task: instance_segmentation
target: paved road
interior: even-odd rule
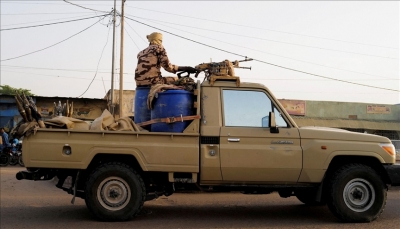
[[[141,215],[128,222],[120,222],[112,223],[96,221],[88,211],[83,200],[78,198],[74,205],[70,205],[71,196],[56,188],[52,181],[19,181],[15,179],[16,172],[24,168],[16,166],[17,167],[8,166],[0,169],[1,179],[1,189],[0,228],[4,229],[13,228],[36,228],[40,229],[55,228],[142,228],[150,229],[155,228],[336,228],[361,228],[365,229],[394,228],[400,228],[400,189],[389,191],[388,196],[388,201],[385,211],[379,219],[371,223],[363,224],[344,224],[339,222],[330,212],[326,206],[318,207],[309,207],[302,204],[294,197],[283,199],[276,194],[264,195],[244,195],[239,193],[221,194],[198,193],[194,194],[175,194],[169,197],[164,197],[145,203],[144,209],[152,213],[145,215]]]

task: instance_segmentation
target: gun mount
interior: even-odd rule
[[[204,72],[205,74],[205,80],[209,80],[211,85],[217,80],[229,80],[236,81],[237,86],[241,85],[240,84],[240,78],[237,76],[235,74],[234,68],[250,69],[251,71],[251,67],[241,67],[239,66],[239,62],[245,62],[253,60],[254,59],[248,58],[250,59],[246,58],[245,60],[241,60],[231,61],[227,60],[220,62],[216,62],[204,63],[200,64],[195,67],[198,71],[195,75],[196,79],[200,72]]]

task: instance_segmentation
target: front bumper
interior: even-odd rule
[[[400,164],[395,164],[391,165],[384,165],[384,167],[387,173],[391,183],[390,182],[391,186],[400,186]]]

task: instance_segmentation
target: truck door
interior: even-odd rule
[[[302,168],[302,150],[300,144],[300,137],[297,129],[290,126],[280,113],[265,91],[259,90],[248,90],[243,89],[222,89],[222,109],[223,123],[220,133],[220,150],[221,168],[223,181],[246,183],[249,182],[265,183],[272,182],[297,182]],[[271,133],[268,124],[268,118],[271,111],[275,112],[276,122],[279,127],[279,133]]]

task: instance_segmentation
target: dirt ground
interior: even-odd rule
[[[0,167],[1,182],[0,203],[0,228],[4,229],[11,228],[36,228],[40,229],[51,228],[156,228],[336,228],[360,228],[364,229],[399,228],[400,222],[400,189],[389,190],[386,209],[378,220],[371,223],[361,224],[343,224],[334,217],[326,206],[313,207],[305,206],[294,197],[283,199],[276,193],[268,195],[245,195],[238,193],[204,193],[188,194],[178,193],[168,197],[164,197],[144,203],[145,214],[140,215],[127,222],[100,222],[94,219],[86,207],[84,200],[77,198],[74,205],[70,204],[72,196],[55,187],[54,182],[50,181],[31,181],[25,180],[19,181],[15,179],[15,174],[24,168],[16,166]]]

